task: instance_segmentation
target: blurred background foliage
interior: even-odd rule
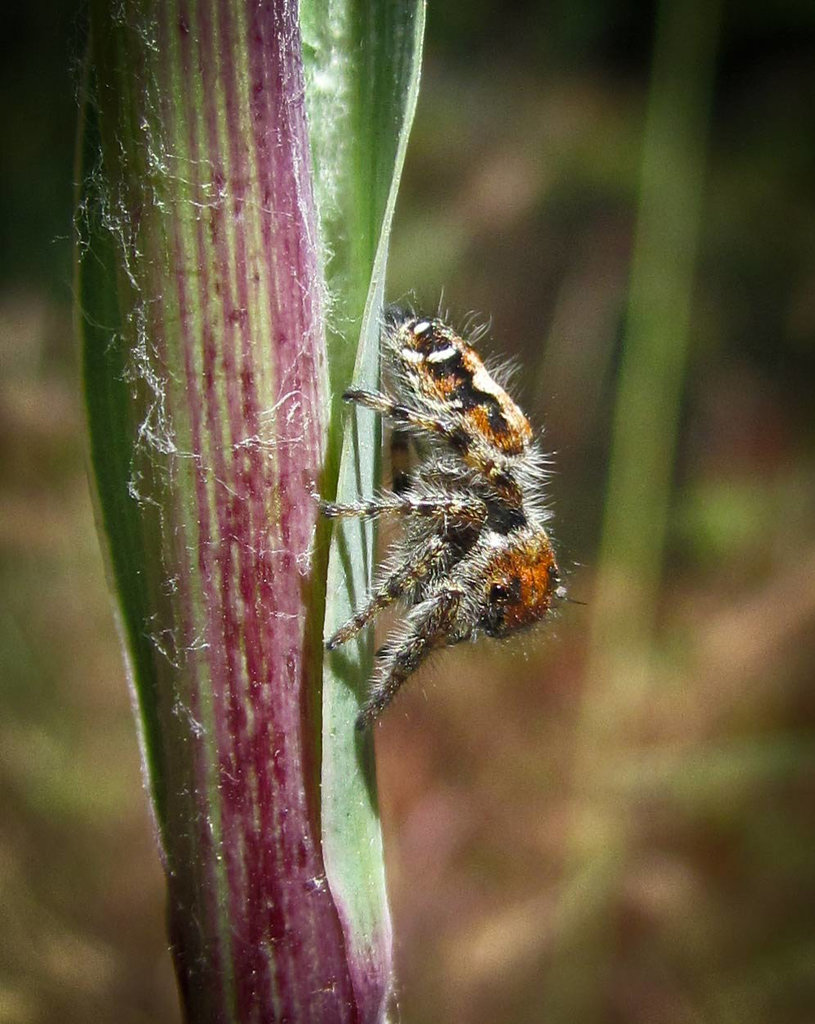
[[[631,271],[637,228],[656,10],[634,1],[430,3],[424,82],[397,215],[388,292],[463,322],[471,311],[493,322],[484,349],[515,361],[517,393],[557,457],[551,490],[558,550],[575,599],[554,624],[510,645],[484,644],[447,652],[407,689],[377,731],[380,780],[399,968],[400,1004],[404,1023],[804,1024],[815,1019],[815,349],[815,6],[805,1],[726,3],[718,15],[697,4],[698,30],[713,39],[713,80],[695,109],[703,147],[691,154],[699,207],[687,211],[696,251],[679,402],[670,429],[663,544],[645,581],[608,542],[610,521],[626,521],[631,493],[607,508],[609,469],[627,412],[618,402],[631,330]],[[82,418],[71,319],[72,162],[83,11],[75,2],[51,2],[7,11],[0,76],[5,143],[0,151],[0,700],[0,1023],[177,1021],[178,1017],[163,924],[163,885],[140,778],[137,747],[84,476]],[[681,260],[651,268],[651,291],[670,285]],[[659,380],[662,366],[652,349],[646,380]],[[628,460],[647,504],[651,483]],[[699,89],[693,62],[685,68],[689,96]],[[665,0],[664,11],[694,5]],[[659,232],[661,209],[647,212]]]

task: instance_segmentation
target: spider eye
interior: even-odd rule
[[[505,602],[509,596],[509,588],[503,584],[499,583],[493,583],[490,590],[490,602],[495,603]]]

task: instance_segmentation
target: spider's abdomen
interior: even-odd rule
[[[493,379],[476,350],[441,321],[410,317],[401,323],[390,338],[398,363],[402,386],[408,394],[419,395],[432,406],[444,409],[447,415],[460,420],[463,439],[478,438],[503,456],[520,455],[532,441],[533,434],[528,419],[506,391]]]

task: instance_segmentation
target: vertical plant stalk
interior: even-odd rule
[[[380,432],[378,418],[364,410],[350,414],[339,398],[351,382],[378,386],[380,326],[389,238],[397,191],[418,94],[425,11],[424,0],[302,0],[301,15],[316,192],[328,257],[325,268],[331,306],[326,320],[332,400],[325,491],[343,501],[355,500],[360,493],[371,493],[379,478]],[[363,635],[325,660],[323,677],[321,796],[323,854],[330,886],[343,924],[355,991],[387,989],[392,939],[387,903],[371,733],[361,735],[348,725],[356,718],[372,670],[372,637]],[[326,637],[357,610],[371,584],[375,524],[359,520],[335,530],[330,552],[325,621]],[[356,352],[344,341],[349,332],[361,338]]]
[[[251,0],[126,0],[114,7],[92,0],[91,90],[84,135],[83,233],[78,259],[78,316],[99,524],[105,541],[141,731],[145,765],[168,881],[171,942],[186,1015],[189,1021],[382,1021],[390,983],[390,942],[364,943],[365,962],[355,961],[353,916],[339,912],[325,868],[320,835],[320,701],[324,583],[320,582],[314,493],[322,489],[329,421],[319,217],[313,187],[297,3],[278,0],[261,5]],[[391,129],[405,134],[409,116]]]
[[[600,1020],[599,993],[612,952],[609,943],[609,906],[620,875],[627,837],[627,811],[618,792],[607,787],[608,771],[626,740],[626,727],[635,723],[648,689],[682,389],[689,346],[694,271],[701,216],[707,131],[720,15],[719,5],[693,0],[662,0],[658,12],[644,141],[640,195],[627,319],[612,427],[611,464],[593,610],[585,692],[576,737],[574,769],[574,816],[555,928],[560,937],[547,983],[553,1019]]]

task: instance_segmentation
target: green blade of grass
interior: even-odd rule
[[[424,2],[313,0],[303,5],[302,14],[316,187],[320,205],[330,303],[328,342],[332,403],[328,458],[338,458],[336,494],[341,502],[372,492],[379,471],[380,431],[371,412],[344,415],[339,395],[352,382],[376,386],[378,379],[379,338],[389,238],[398,185],[417,98],[425,13]],[[371,668],[371,638],[363,638],[326,658],[323,680],[322,835],[328,881],[337,904],[354,963],[365,966],[352,979],[361,988],[383,983],[377,974],[390,957],[391,940],[370,736],[356,734],[353,725]],[[371,582],[374,533],[371,523],[357,522],[335,531],[329,563],[325,627],[327,637],[360,606]]]

